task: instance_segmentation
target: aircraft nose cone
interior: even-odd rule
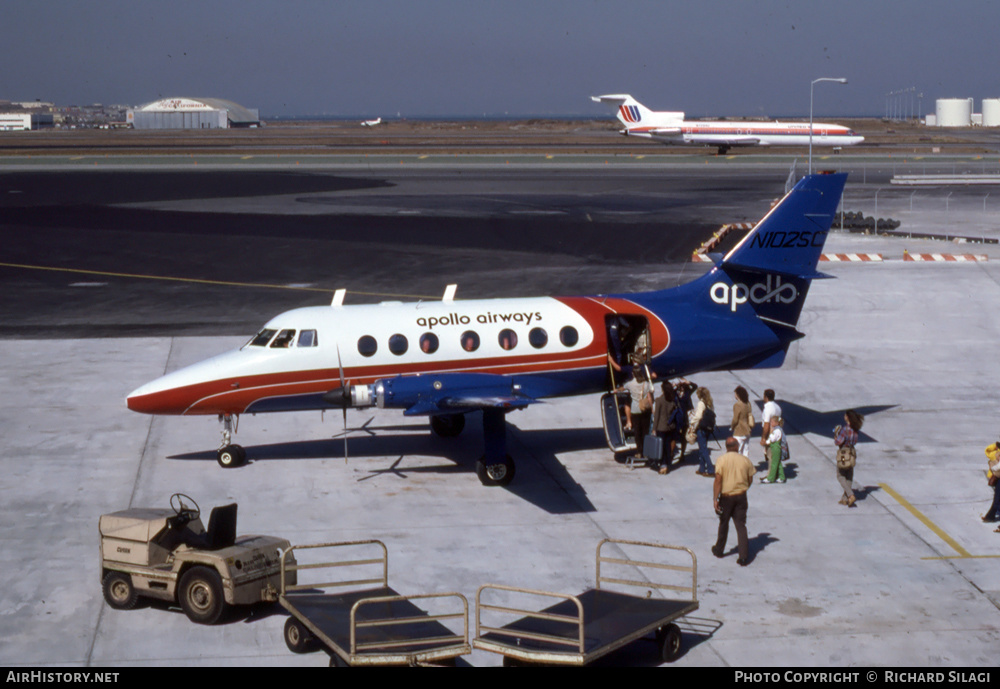
[[[134,390],[127,396],[126,403],[130,410],[142,413],[164,415],[207,414],[219,411],[230,412],[234,410],[224,401],[225,393],[233,392],[238,386],[229,375],[235,370],[241,359],[241,353],[237,351],[220,355],[166,374]],[[217,408],[217,403],[225,406]]]
[[[165,404],[162,391],[158,393],[150,389],[151,385],[147,384],[133,391],[127,396],[126,401],[127,408],[132,411],[141,413],[154,414],[171,413],[168,409],[169,405]]]

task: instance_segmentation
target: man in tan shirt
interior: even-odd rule
[[[717,459],[713,489],[714,508],[720,519],[717,542],[711,549],[715,557],[723,557],[728,536],[729,520],[733,520],[737,532],[738,542],[738,564],[744,566],[748,564],[749,552],[746,519],[748,509],[747,492],[752,483],[755,470],[749,459],[738,452],[739,442],[732,436],[726,439],[727,452]]]

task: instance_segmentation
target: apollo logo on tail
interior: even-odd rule
[[[811,280],[826,277],[816,270],[846,179],[844,174],[812,176],[801,181],[722,259],[706,285],[711,303],[736,314],[745,304],[759,317],[767,321],[793,327],[799,317]]]
[[[710,295],[713,302],[722,305],[729,305],[731,311],[735,313],[738,306],[745,303],[749,300],[752,304],[759,305],[768,303],[789,304],[795,301],[799,295],[799,290],[792,282],[782,281],[782,276],[768,274],[763,280],[749,285],[742,283],[737,283],[730,285],[725,282],[715,282],[710,289]]]

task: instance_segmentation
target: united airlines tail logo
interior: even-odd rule
[[[780,276],[767,275],[763,282],[757,282],[749,286],[743,283],[736,283],[732,285],[722,282],[714,283],[710,289],[710,295],[714,303],[722,305],[728,305],[732,312],[736,312],[738,305],[746,303],[748,300],[754,304],[771,303],[787,304],[795,301],[799,293],[794,284],[787,282],[783,282]]]
[[[640,122],[641,118],[640,112],[638,106],[634,105],[621,105],[619,108],[619,115],[625,122],[632,123],[636,123]]]

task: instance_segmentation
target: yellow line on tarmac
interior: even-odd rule
[[[956,556],[923,557],[922,560],[939,560],[962,559],[996,559],[1000,558],[1000,555],[960,555]]]
[[[284,285],[227,281],[127,273],[67,268],[0,262],[0,267],[5,267],[54,272],[62,272],[98,276],[155,280],[224,286],[276,289],[330,293],[334,291],[330,289],[304,286]],[[353,290],[349,293],[367,296],[405,298],[432,300],[438,300],[441,296],[414,295],[387,293],[362,292]]]
[[[886,484],[880,482],[879,487],[895,499],[908,511],[939,537],[959,553],[959,557],[966,558],[974,557],[969,553],[952,538],[924,515],[905,499]]]

